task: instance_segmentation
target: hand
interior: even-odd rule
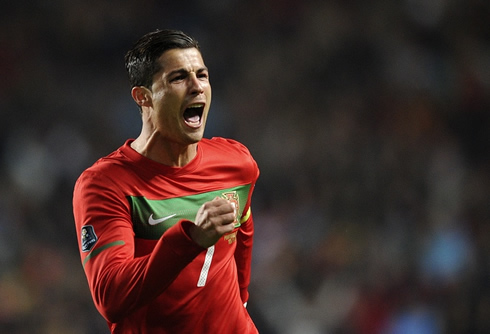
[[[225,199],[221,198],[215,198],[214,200],[204,203],[198,211],[193,225],[189,231],[191,239],[202,247],[207,248],[213,245],[225,234],[234,230],[234,223],[236,216],[236,208],[232,203]]]

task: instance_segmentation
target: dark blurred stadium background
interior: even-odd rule
[[[391,334],[490,333],[490,130],[490,2],[486,0],[305,0],[127,1],[2,0],[0,11],[0,333],[93,334],[109,332],[93,306],[79,260],[71,206],[73,183],[84,168],[140,132],[139,112],[131,100],[122,55],[140,35],[158,28],[179,28],[195,36],[201,42],[213,85],[213,103],[206,136],[229,136],[248,145],[262,169],[253,204],[256,223],[253,276],[249,309],[262,334],[375,333]]]

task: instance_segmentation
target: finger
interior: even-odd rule
[[[210,202],[212,202],[218,205],[222,205],[226,203],[230,203],[231,204],[236,208],[236,203],[229,200],[225,199],[221,197],[216,197]]]
[[[215,212],[210,212],[207,218],[207,222],[211,225],[220,226],[222,226],[233,223],[235,219],[235,215],[231,212],[230,211],[218,213],[219,212],[213,211]]]
[[[208,212],[205,207],[205,204],[203,204],[199,209],[195,219],[194,224],[198,226],[203,226],[206,222],[208,219]]]
[[[210,202],[210,204],[207,208],[210,214],[210,215],[214,216],[217,215],[221,215],[229,213],[234,213],[235,211],[235,207],[228,200],[220,199],[219,201],[217,200]]]
[[[222,235],[231,232],[235,229],[235,226],[232,219],[232,221],[230,222],[226,222],[225,224],[223,220],[223,224],[221,225],[216,226],[216,229],[220,235]]]

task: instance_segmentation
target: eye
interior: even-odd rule
[[[205,71],[201,71],[203,72],[199,72],[197,75],[198,78],[201,79],[207,79],[209,78],[209,74]]]
[[[176,82],[181,81],[185,79],[185,76],[183,75],[178,75],[176,76],[171,78],[170,82]]]

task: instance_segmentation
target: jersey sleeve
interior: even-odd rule
[[[252,196],[255,185],[260,173],[257,164],[246,147],[241,145],[242,150],[246,155],[249,161],[248,168],[250,168],[250,175],[252,175],[251,186],[241,220],[241,225],[237,233],[237,247],[235,253],[235,259],[237,266],[237,272],[241,298],[243,303],[247,303],[249,296],[248,288],[250,283],[251,271],[252,252],[254,229],[254,222],[251,207]]]
[[[74,215],[82,263],[96,307],[108,322],[116,322],[126,315],[153,300],[165,290],[179,274],[203,249],[192,241],[186,231],[192,222],[181,221],[165,232],[157,243],[152,253],[142,257],[134,258],[134,237],[130,215],[129,204],[117,185],[109,178],[94,172],[85,171],[75,185],[73,200]]]
[[[249,207],[246,214],[242,220],[242,223],[237,234],[237,247],[235,251],[235,259],[237,266],[238,281],[240,290],[240,295],[243,303],[247,303],[249,296],[248,287],[250,283],[251,271],[252,247],[253,243],[254,225],[250,207]]]

